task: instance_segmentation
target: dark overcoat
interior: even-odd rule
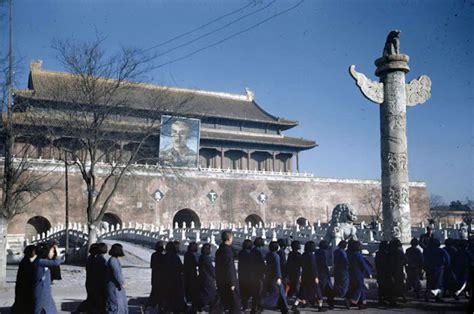
[[[331,281],[329,268],[328,265],[328,256],[331,251],[324,249],[318,249],[315,253],[316,263],[319,276],[319,286],[323,295],[330,298],[333,294],[333,286]]]
[[[301,284],[300,289],[298,295],[299,298],[311,303],[316,301],[317,299],[321,299],[322,297],[319,286],[315,281],[318,276],[316,261],[314,253],[310,252],[304,252],[302,256],[302,263]]]
[[[363,256],[360,252],[348,252],[349,274],[349,289],[347,297],[351,300],[355,302],[361,302],[365,301],[365,292],[366,288],[364,284],[364,277],[371,275],[372,271],[371,267],[367,260]]]
[[[340,297],[344,297],[347,293],[349,285],[348,259],[346,251],[338,247],[333,253],[334,259],[334,286],[333,290],[335,295]]]
[[[286,267],[287,271],[288,281],[289,287],[288,296],[292,296],[297,293],[300,287],[301,265],[301,260],[302,256],[300,252],[296,251],[291,251],[288,255]]]
[[[34,266],[33,262],[31,262],[29,257],[24,257],[21,261],[19,265],[16,279],[15,292],[15,301],[11,309],[11,313],[16,314],[28,314],[33,313],[33,286]]]
[[[391,297],[399,297],[404,295],[405,289],[405,279],[404,268],[406,264],[406,257],[404,253],[402,248],[395,248],[393,247],[389,249],[389,264],[388,266],[392,280],[393,285],[391,291]]]
[[[216,283],[221,303],[224,308],[232,313],[240,312],[240,297],[238,291],[238,284],[232,249],[229,245],[222,243],[216,252],[215,259]],[[232,286],[235,286],[234,290],[230,290]]]
[[[283,275],[281,269],[280,259],[279,255],[275,252],[269,252],[266,256],[266,263],[264,285],[263,294],[264,298],[262,303],[267,306],[274,307],[278,306],[285,309],[288,307],[287,301],[283,285]],[[278,279],[282,280],[280,286],[276,283]]]
[[[93,282],[91,282],[91,295],[88,294],[89,305],[89,309],[90,313],[104,313],[106,305],[107,293],[107,261],[103,254],[98,254],[92,261],[91,266],[91,270],[93,277],[89,279]]]
[[[442,249],[438,247],[431,247],[424,250],[424,266],[426,274],[427,280],[427,290],[443,289],[443,276],[444,270],[450,263],[449,259],[449,255]]]
[[[455,260],[454,265],[453,267],[458,281],[461,286],[465,283],[467,283],[469,279],[470,273],[470,266],[473,261],[473,259],[470,253],[467,249],[463,248],[460,248],[457,253],[457,257]]]
[[[451,246],[445,246],[444,251],[448,254],[450,263],[446,266],[443,275],[443,281],[445,290],[451,291],[452,292],[457,291],[460,287],[455,271],[454,267],[457,263],[457,259],[458,255],[457,250],[455,247]]]
[[[106,314],[128,314],[128,305],[126,292],[124,287],[125,283],[124,276],[123,278],[121,263],[117,257],[110,257],[107,263],[106,272],[106,287],[107,291],[106,308]]]
[[[282,274],[282,281],[285,283],[287,283],[287,268],[286,270],[287,258],[286,253],[284,248],[280,248],[276,253],[277,253],[280,259],[280,266]]]
[[[52,314],[58,313],[51,293],[51,275],[50,268],[58,266],[65,261],[62,259],[41,259],[37,258],[33,263],[34,272],[33,279],[33,293],[34,313],[39,314],[43,311],[47,314],[54,313]]]
[[[375,266],[377,274],[377,279],[379,298],[389,298],[391,294],[392,284],[393,286],[392,278],[389,266],[390,262],[388,248],[386,249],[382,249],[377,251],[375,257]]]
[[[421,279],[423,263],[423,255],[420,249],[416,247],[411,247],[406,250],[405,254],[407,261],[406,269],[407,277],[407,289],[413,288],[417,294],[421,289]]]
[[[158,304],[162,304],[164,292],[166,288],[167,283],[163,280],[165,272],[164,267],[164,261],[165,255],[159,252],[154,252],[151,257],[150,264],[152,271],[152,276],[151,283],[152,287],[148,303],[153,306]]]
[[[180,258],[176,253],[172,252],[165,253],[163,269],[164,267],[164,276],[163,280],[166,285],[164,292],[163,301],[163,305],[166,310],[172,312],[176,312],[183,311],[186,309],[184,284],[183,273],[184,268]]]
[[[251,250],[241,250],[238,255],[238,278],[239,282],[240,294],[242,299],[246,300],[250,298],[252,294],[252,283],[256,280],[253,278],[252,267],[252,257]]]
[[[197,269],[198,265],[198,259],[196,254],[191,252],[186,252],[184,256],[184,276],[185,292],[186,300],[189,302],[193,302],[196,297],[198,296],[199,288]]]
[[[199,259],[199,274],[198,278],[199,284],[199,298],[197,303],[198,307],[209,305],[216,301],[217,296],[216,291],[216,284],[215,280],[216,276],[215,269],[212,263],[211,257],[207,255],[201,255]]]

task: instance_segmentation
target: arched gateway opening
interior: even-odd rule
[[[248,216],[247,217],[245,220],[246,225],[249,225],[249,222],[252,227],[254,227],[252,226],[258,227],[261,222],[262,226],[265,226],[263,221],[261,217],[255,214],[252,214]]]
[[[192,210],[187,208],[181,210],[176,213],[173,219],[173,228],[177,223],[179,228],[183,228],[183,223],[185,223],[187,228],[191,227],[191,222],[194,222],[195,228],[200,228],[201,226],[200,220],[198,215]]]
[[[302,217],[301,217],[297,219],[296,222],[298,225],[302,227],[302,226],[306,226],[308,224],[308,220],[306,218]]]
[[[51,227],[51,222],[50,224],[49,220],[44,217],[40,216],[34,216],[28,220],[26,225],[25,228],[25,238],[30,239],[38,234],[44,233],[48,231]]]
[[[105,227],[109,226],[109,227],[113,225],[115,229],[115,227],[119,224],[122,226],[122,222],[120,218],[116,215],[111,213],[105,213],[102,219],[101,223],[101,227],[107,228]]]

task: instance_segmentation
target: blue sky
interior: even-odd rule
[[[446,201],[457,199],[474,198],[474,173],[473,82],[474,64],[473,57],[474,1],[424,0],[382,1],[378,0],[318,1],[306,0],[297,8],[232,39],[184,60],[158,68],[148,75],[146,81],[166,85],[243,94],[246,86],[254,91],[257,102],[272,114],[300,121],[300,125],[286,134],[316,140],[321,146],[301,154],[300,162],[302,170],[326,177],[378,179],[380,175],[379,111],[376,105],[363,98],[348,73],[348,65],[355,64],[358,70],[375,80],[373,61],[381,55],[386,35],[392,29],[401,29],[401,51],[409,55],[411,71],[407,76],[408,81],[426,73],[432,80],[432,98],[426,103],[408,110],[408,135],[410,180],[426,181],[430,193],[442,195]],[[147,48],[201,25],[217,17],[248,4],[249,0],[235,1],[212,0],[202,1],[89,0],[85,1],[67,0],[14,0],[14,54],[22,63],[16,78],[18,88],[25,88],[27,81],[28,65],[32,59],[42,59],[44,69],[62,70],[51,47],[52,40],[71,38],[78,41],[94,39],[97,33],[106,37],[105,47],[112,51],[123,45]],[[296,4],[298,0],[285,1],[255,0],[253,5],[194,34],[158,48],[157,54],[265,6],[268,7],[210,36],[160,57],[156,65],[178,58],[248,27]],[[2,47],[5,52],[5,33],[1,32]],[[5,25],[5,16],[2,16],[2,30]]]

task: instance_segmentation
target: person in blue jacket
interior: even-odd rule
[[[347,307],[350,308],[350,306],[358,306],[360,310],[366,308],[366,288],[364,282],[365,275],[371,277],[372,272],[372,268],[367,260],[363,256],[361,252],[362,246],[359,241],[350,241],[348,248],[349,277],[349,290],[347,295],[346,304]]]
[[[298,309],[299,303],[303,303],[304,306],[307,303],[314,304],[318,301],[318,310],[321,312],[326,310],[322,306],[322,301],[323,303],[321,292],[319,286],[319,280],[317,267],[316,263],[316,259],[314,254],[316,246],[314,241],[309,241],[305,243],[304,252],[302,256],[301,263],[302,268],[301,279],[301,284],[300,289],[298,293],[298,297],[293,306],[293,311],[297,313]]]
[[[33,277],[33,294],[34,314],[56,314],[57,310],[51,292],[51,273],[50,268],[53,267],[58,266],[64,262],[64,257],[61,259],[53,259],[56,247],[53,245],[49,245],[42,243],[37,245],[36,250],[37,257],[33,263],[34,272]]]
[[[128,305],[125,287],[125,281],[122,272],[121,264],[119,258],[124,256],[122,244],[113,244],[109,252],[110,257],[107,263],[106,272],[106,287],[107,291],[106,308],[106,314],[128,314]]]
[[[217,302],[217,297],[215,277],[216,277],[215,270],[210,256],[211,252],[211,246],[208,242],[202,246],[201,250],[201,254],[199,258],[199,273],[198,277],[199,287],[199,295],[196,304],[193,304],[193,308],[197,311],[204,311],[212,313],[218,309],[216,308]]]
[[[421,290],[421,282],[423,262],[423,254],[418,247],[419,243],[418,239],[414,238],[410,241],[411,247],[407,249],[405,254],[407,259],[407,264],[405,268],[407,275],[407,284],[406,288],[408,292],[412,288],[417,298],[419,298]]]
[[[341,240],[338,244],[338,248],[334,251],[333,255],[334,263],[334,285],[333,289],[334,295],[343,298],[346,296],[348,290],[349,284],[349,273],[347,253],[346,254],[347,243],[345,240]]]
[[[299,251],[301,247],[301,245],[299,241],[296,240],[291,242],[291,251],[288,255],[286,267],[287,269],[288,282],[289,288],[287,295],[289,297],[294,296],[298,291],[300,287],[301,265],[301,259],[302,255]]]
[[[450,263],[449,256],[444,250],[440,248],[440,241],[437,239],[433,239],[429,242],[429,246],[423,251],[424,257],[424,267],[426,274],[427,279],[425,299],[428,300],[430,292],[435,298],[437,302],[441,300],[440,296],[443,288],[443,276],[444,270]]]
[[[443,274],[444,296],[453,295],[456,299],[457,297],[456,293],[460,287],[455,271],[454,267],[457,263],[458,254],[454,239],[450,238],[445,240],[445,246],[443,250],[449,255],[449,259],[450,261],[449,265],[445,269]]]
[[[316,263],[319,276],[319,286],[321,290],[323,296],[327,298],[328,305],[331,310],[334,306],[334,299],[333,286],[331,280],[330,273],[328,265],[328,259],[330,259],[331,250],[327,241],[322,239],[319,244],[319,249],[315,253]]]
[[[266,265],[265,270],[264,289],[263,293],[264,299],[263,303],[267,306],[273,308],[277,307],[283,313],[288,313],[288,305],[284,289],[283,280],[283,275],[281,269],[280,258],[277,252],[279,247],[278,243],[275,241],[271,241],[269,244],[269,251],[266,256]]]

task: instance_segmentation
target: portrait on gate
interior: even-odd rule
[[[176,167],[189,167],[194,168],[198,166],[199,148],[199,138],[200,120],[197,119],[167,116],[162,116],[161,121],[161,128],[159,154],[159,158],[161,166]]]

